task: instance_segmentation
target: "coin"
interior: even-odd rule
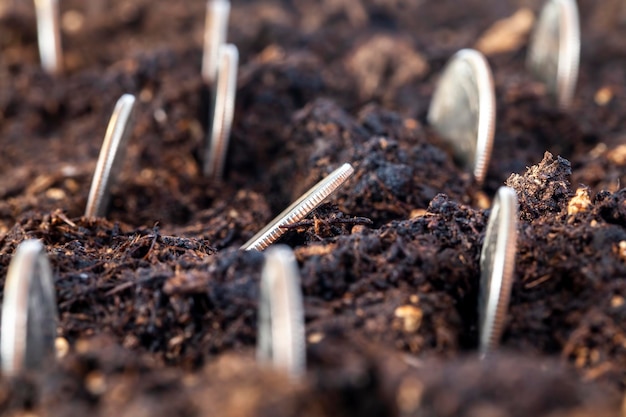
[[[202,66],[202,76],[204,80],[208,85],[212,85],[217,77],[219,57],[219,48],[225,43],[228,27],[228,20],[231,6],[229,0],[207,0],[206,11],[204,35],[204,46]]]
[[[518,203],[515,191],[509,187],[500,187],[494,199],[480,256],[480,269],[481,273],[479,303],[479,348],[481,353],[485,354],[495,349],[499,343],[504,327],[512,286],[517,244],[517,233]]]
[[[51,268],[43,245],[37,240],[27,240],[19,245],[10,263],[4,287],[4,295],[1,320],[0,351],[2,370],[8,374],[14,374],[24,370],[39,370],[46,367],[55,360],[55,345],[57,321],[57,307]]]
[[[60,74],[63,70],[60,23],[59,22],[59,11],[58,0],[35,0],[35,6],[37,22],[37,29],[38,43],[41,62],[43,69],[47,72],[54,75]]]
[[[204,175],[216,179],[220,179],[223,175],[233,118],[236,92],[239,53],[237,47],[230,44],[220,46],[219,55],[219,65],[213,107],[213,116],[210,124],[211,128],[211,133],[206,147],[205,156]]]
[[[438,83],[431,102],[428,114],[428,122],[452,148],[455,160],[466,169],[470,170],[479,184],[483,182],[485,177],[491,155],[495,126],[496,109],[494,87],[491,71],[486,59],[480,52],[470,49],[463,49],[455,54],[446,66]]]
[[[292,250],[288,246],[278,245],[269,249],[265,253],[265,263],[262,272],[258,324],[257,356],[258,362],[272,364],[275,368],[284,370],[294,377],[300,377],[306,370],[306,349],[304,315],[301,286],[297,263]]]
[[[279,238],[285,231],[284,226],[300,221],[329,197],[334,192],[353,174],[354,170],[350,164],[345,163],[315,185],[297,200],[275,218],[241,247],[244,250],[263,250],[269,246]]]
[[[530,41],[527,59],[527,66],[532,74],[546,85],[546,89],[560,108],[564,109],[570,106],[574,96],[578,75],[580,55],[580,27],[578,10],[575,0],[548,0],[542,10],[539,17]]]
[[[105,216],[110,198],[110,187],[118,178],[126,150],[128,140],[131,130],[131,117],[133,112],[135,101],[135,96],[128,94],[124,94],[117,102],[113,113],[109,122],[92,181],[85,213],[85,217],[101,217]]]

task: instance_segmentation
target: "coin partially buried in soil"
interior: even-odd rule
[[[266,259],[262,274],[259,308],[259,315],[257,357],[260,362],[270,363],[277,368],[285,370],[293,377],[300,377],[306,370],[306,349],[304,315],[299,273],[296,260],[292,250],[288,246],[278,245],[267,250],[265,254]]]
[[[0,344],[2,371],[11,375],[24,370],[37,370],[45,367],[55,359],[55,345],[57,321],[57,307],[51,267],[43,245],[37,240],[27,240],[19,245],[10,263],[5,283],[2,310]]]
[[[45,71],[53,75],[58,75],[62,73],[63,69],[63,53],[61,43],[61,35],[60,16],[58,0],[35,0],[35,7],[37,19],[37,31],[39,50],[42,66]]]
[[[345,163],[316,184],[297,200],[293,203],[250,239],[240,248],[243,250],[264,250],[284,234],[286,230],[284,227],[297,222],[305,218],[311,211],[315,209],[347,181],[354,172],[354,168],[349,163]]]
[[[429,108],[428,121],[441,136],[453,148],[455,160],[467,169],[472,171],[477,182],[482,183],[485,177],[491,154],[495,129],[495,113],[496,109],[494,87],[491,71],[486,59],[480,52],[470,49],[463,49],[455,54],[448,63],[438,83]]]
[[[529,70],[534,76],[545,84],[548,92],[555,100],[559,107],[563,109],[570,106],[574,95],[578,76],[580,53],[580,26],[578,9],[575,0],[548,0],[541,12],[529,45],[527,64]]]
[[[231,43],[219,47],[218,64],[218,71],[213,102],[213,114],[210,122],[211,130],[207,138],[205,152],[204,175],[218,180],[223,176],[233,120],[237,81],[239,54],[237,47]]]
[[[228,26],[228,22],[231,6],[229,0],[207,0],[204,37],[204,46],[202,68],[202,75],[203,79],[207,85],[212,86],[215,82],[217,76],[219,64],[218,61],[220,48],[225,42],[227,36]]]
[[[516,192],[511,187],[501,187],[496,194],[489,219],[480,258],[480,268],[481,272],[479,302],[479,323],[480,353],[485,354],[495,349],[499,343],[504,327],[511,292],[517,246],[517,234],[518,202]]]
[[[117,102],[113,113],[109,122],[92,181],[85,213],[85,217],[104,217],[110,200],[110,188],[117,179],[122,166],[128,141],[132,128],[132,116],[136,99],[133,95],[124,94]]]

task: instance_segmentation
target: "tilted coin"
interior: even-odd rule
[[[204,175],[216,179],[222,178],[225,164],[233,118],[236,93],[238,65],[238,51],[237,46],[230,44],[220,46],[219,53],[219,64],[213,109],[213,115],[211,123],[211,131],[205,153]]]
[[[480,52],[470,49],[463,49],[455,54],[447,64],[438,83],[431,102],[428,114],[428,122],[453,149],[455,160],[468,170],[472,171],[477,182],[482,183],[485,177],[492,151],[495,128],[496,108],[494,86],[491,71],[486,59]]]
[[[59,11],[58,0],[35,0],[37,24],[37,32],[40,57],[42,66],[46,72],[56,75],[61,73],[63,69],[60,25],[59,20]]]
[[[499,343],[504,328],[512,286],[517,246],[517,233],[518,203],[515,191],[509,187],[500,187],[495,197],[489,218],[485,237],[480,256],[480,268],[481,272],[479,302],[479,351],[484,354],[495,349]]]
[[[269,246],[285,233],[284,226],[297,222],[303,219],[313,210],[317,207],[342,185],[353,174],[354,170],[350,163],[345,163],[315,185],[297,200],[281,213],[240,248],[246,250],[263,250]]]
[[[44,246],[37,240],[26,240],[19,245],[10,263],[4,287],[4,296],[2,306],[0,349],[2,371],[8,374],[14,374],[24,370],[38,370],[46,367],[55,360],[55,344],[58,315],[52,272]]]
[[[578,10],[575,0],[548,0],[541,12],[530,41],[527,61],[527,65],[532,74],[546,85],[548,93],[553,97],[560,108],[564,109],[570,106],[574,96],[578,75],[580,55],[580,27]]]
[[[124,94],[117,102],[113,113],[109,122],[92,181],[85,213],[85,217],[101,217],[105,216],[110,198],[110,188],[117,179],[121,168],[126,151],[128,139],[132,130],[131,117],[133,113],[135,101],[135,96],[128,94]]]
[[[228,20],[231,6],[229,0],[207,0],[204,35],[204,46],[202,68],[202,75],[204,82],[212,86],[217,76],[218,68],[219,48],[226,43],[228,24]]]
[[[269,249],[265,253],[265,262],[262,273],[259,307],[257,353],[258,362],[272,364],[275,368],[285,370],[293,377],[300,377],[306,370],[306,349],[304,315],[300,278],[296,261],[293,252],[288,246],[278,245]]]

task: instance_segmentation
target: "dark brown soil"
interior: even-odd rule
[[[527,34],[500,53],[488,53],[497,88],[498,116],[494,153],[485,185],[480,187],[454,161],[425,120],[430,98],[443,65],[457,49],[474,46],[495,22],[528,7],[537,12],[541,1],[454,0],[427,2],[407,0],[241,1],[233,4],[229,37],[241,51],[236,112],[224,182],[202,179],[200,157],[207,119],[199,70],[205,1],[117,0],[107,3],[106,13],[91,12],[78,0],[62,1],[66,74],[53,79],[39,68],[32,4],[0,5],[0,286],[17,244],[31,237],[44,241],[55,272],[60,316],[59,341],[70,345],[54,367],[39,374],[0,379],[0,410],[9,416],[27,412],[52,415],[401,416],[618,416],[626,387],[626,227],[626,152],[624,122],[626,115],[626,19],[618,1],[580,1],[583,30],[582,68],[576,98],[569,112],[558,111],[524,69]],[[255,364],[256,316],[262,253],[238,251],[238,247],[305,190],[344,162],[352,162],[356,172],[345,187],[304,221],[291,227],[280,241],[293,247],[300,266],[306,313],[308,372],[299,382]],[[483,360],[476,355],[479,259],[492,193],[505,182],[517,191],[520,204],[520,228],[513,295],[501,353]],[[137,115],[126,164],[113,194],[108,219],[82,219],[95,163],[113,105],[124,92],[138,96]]]

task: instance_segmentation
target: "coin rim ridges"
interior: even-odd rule
[[[486,284],[485,279],[489,280],[490,285],[486,300],[482,301],[486,304],[479,307],[484,310],[479,314],[480,340],[480,352],[485,354],[495,349],[499,343],[504,328],[514,276],[515,260],[517,250],[518,224],[518,202],[515,190],[509,187],[500,187],[495,197],[490,218],[488,222],[485,238],[481,252],[481,265],[484,258],[484,250],[488,246],[486,241],[490,236],[490,227],[496,218],[492,217],[495,212],[496,204],[498,209],[497,218],[507,220],[498,222],[496,247],[495,254],[502,253],[502,257],[495,256],[493,262],[498,265],[491,267],[491,276],[485,277],[481,266],[480,286],[481,290]],[[501,280],[493,278],[500,276]]]
[[[354,172],[354,168],[349,163],[345,163],[316,184],[297,200],[288,207],[263,228],[258,232],[241,247],[242,250],[263,250],[269,246],[285,233],[283,226],[300,221],[338,189]]]
[[[478,51],[471,49],[463,49],[457,53],[460,59],[464,59],[470,66],[476,79],[478,90],[479,112],[475,161],[474,166],[474,174],[476,181],[480,184],[484,181],[487,171],[492,151],[495,132],[496,115],[495,90],[493,78],[490,66],[485,56]]]
[[[460,50],[452,56],[446,65],[433,95],[427,117],[430,124],[436,128],[438,124],[432,121],[433,106],[438,103],[437,96],[440,87],[452,73],[452,69],[461,63],[465,63],[469,68],[475,81],[478,94],[478,118],[477,122],[475,151],[472,172],[477,184],[482,184],[486,176],[492,151],[495,133],[496,113],[495,87],[491,70],[487,60],[482,53],[473,49],[467,48]]]

